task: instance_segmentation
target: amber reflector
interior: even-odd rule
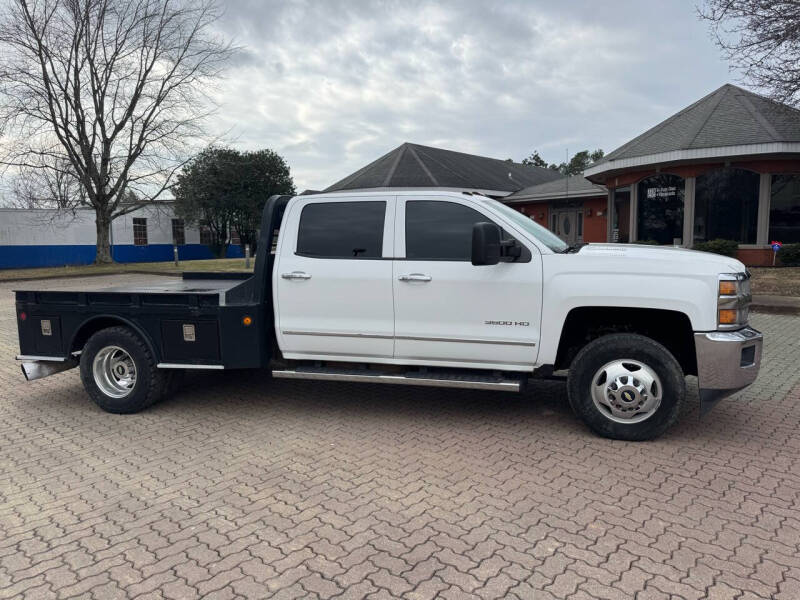
[[[735,324],[737,321],[737,309],[719,309],[719,324]]]
[[[719,281],[719,294],[726,296],[735,296],[737,293],[736,286],[736,282],[732,281]]]
[[[245,326],[249,326],[251,325],[253,321],[251,317],[249,316],[245,316],[242,320],[243,325]]]

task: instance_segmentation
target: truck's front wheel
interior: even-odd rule
[[[155,361],[148,347],[138,335],[126,327],[111,327],[97,332],[89,338],[81,355],[80,368],[83,385],[94,402],[105,411],[120,414],[135,413],[148,407],[158,400],[166,386],[165,374],[156,367]]]
[[[636,334],[610,334],[592,341],[579,352],[571,365],[568,381],[568,394],[571,407],[593,431],[605,437],[616,439],[636,441],[651,439],[660,435],[676,422],[685,396],[685,377],[675,357],[662,345],[647,337]]]

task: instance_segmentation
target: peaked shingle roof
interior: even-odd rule
[[[410,143],[404,143],[380,158],[324,190],[326,192],[367,188],[398,187],[438,187],[459,188],[467,190],[487,190],[511,192],[533,185],[562,178],[560,174],[548,169]]]
[[[604,170],[602,166],[612,168],[608,163],[621,160],[675,151],[780,142],[800,142],[800,111],[731,84],[726,84],[718,89],[609,153],[591,168],[590,175]]]
[[[607,190],[604,186],[595,184],[584,178],[583,175],[575,175],[567,178],[563,178],[525,188],[503,198],[503,202],[511,202],[529,199],[562,198],[566,198],[576,196],[584,197],[594,195],[603,195],[607,194]]]

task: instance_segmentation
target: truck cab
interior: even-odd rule
[[[763,336],[748,326],[749,274],[735,259],[681,249],[615,244],[572,246],[510,207],[477,193],[427,190],[353,192],[270,198],[265,206],[255,272],[232,280],[223,275],[186,274],[181,284],[165,284],[159,289],[115,289],[71,294],[17,291],[17,307],[24,373],[31,379],[78,364],[89,395],[105,409],[123,413],[140,410],[167,393],[177,371],[201,368],[269,368],[274,377],[372,382],[518,391],[533,377],[566,377],[571,407],[595,432],[613,438],[637,440],[657,437],[677,420],[686,390],[685,375],[697,375],[703,413],[717,401],[752,382],[759,370]],[[58,326],[58,341],[51,340],[52,355],[42,357],[43,320]]]

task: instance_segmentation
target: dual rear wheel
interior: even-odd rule
[[[83,385],[94,402],[105,411],[120,414],[127,414],[141,411],[155,403],[174,388],[182,372],[158,369],[153,355],[149,348],[139,336],[129,328],[119,326],[101,330],[92,335],[84,346],[80,362],[80,371]]]

